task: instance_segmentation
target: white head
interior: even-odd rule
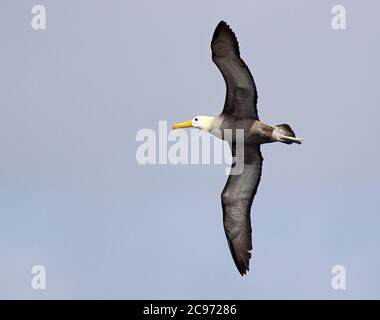
[[[173,129],[183,128],[192,127],[198,128],[206,131],[210,131],[212,128],[212,122],[214,118],[215,117],[207,116],[197,116],[192,119],[184,122],[173,125]]]

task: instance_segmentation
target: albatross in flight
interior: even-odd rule
[[[230,250],[238,271],[243,275],[249,270],[249,263],[252,248],[250,211],[253,199],[256,193],[261,177],[263,159],[260,149],[260,144],[275,142],[290,144],[294,143],[301,144],[303,139],[298,138],[288,124],[274,125],[269,125],[259,120],[257,109],[257,92],[254,80],[246,64],[240,57],[238,42],[233,30],[222,20],[216,27],[211,41],[212,59],[219,69],[225,81],[227,90],[224,107],[222,113],[216,117],[204,116],[197,116],[188,121],[173,125],[173,129],[191,127],[199,128],[215,135],[214,132],[223,132],[219,137],[228,141],[234,160],[229,177],[221,195],[224,228]],[[235,133],[238,131],[243,132],[243,152],[237,152],[240,146],[234,134],[228,136],[224,133],[227,129]],[[232,170],[238,161],[243,164],[243,170],[238,174],[232,174]]]

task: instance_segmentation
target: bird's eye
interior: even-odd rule
[[[196,121],[198,121],[198,118],[193,119]]]

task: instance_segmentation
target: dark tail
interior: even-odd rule
[[[288,137],[296,138],[296,136],[294,132],[291,127],[287,124],[281,124],[275,126],[277,132],[282,135]],[[299,139],[291,139],[281,138],[280,141],[287,144],[298,143],[300,144],[303,141]]]
[[[281,125],[277,125],[274,127],[278,128],[281,133],[287,136],[296,137],[295,133],[294,132],[291,127],[287,124],[279,124]]]

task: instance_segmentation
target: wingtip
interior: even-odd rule
[[[246,276],[247,271],[245,271],[239,270],[239,272],[241,276],[242,277]]]
[[[213,34],[211,43],[211,47],[213,47],[213,44],[216,42],[220,35],[224,35],[224,40],[221,40],[221,42],[225,41],[233,43],[232,44],[232,46],[238,56],[240,56],[240,53],[238,41],[236,36],[234,32],[230,26],[223,20],[221,20],[216,27]],[[213,48],[213,58],[215,54]]]
[[[245,268],[238,268],[238,270],[239,272],[242,277],[246,276],[249,271],[249,267]]]
[[[223,20],[221,20],[218,24],[215,29],[215,31],[221,31],[223,29],[227,29],[231,30],[230,25],[229,27],[228,23]]]
[[[228,28],[228,24],[225,21],[221,20],[217,25],[214,31],[213,37],[213,41],[216,38],[223,29]]]
[[[224,20],[220,20],[219,24],[218,22],[218,26],[221,25],[219,26],[223,25],[228,26],[228,25]]]
[[[238,271],[242,277],[246,275],[249,272],[250,268],[251,251],[249,249],[246,259],[241,256],[239,256],[236,252],[234,247],[230,240],[227,241],[231,252],[234,263]]]

